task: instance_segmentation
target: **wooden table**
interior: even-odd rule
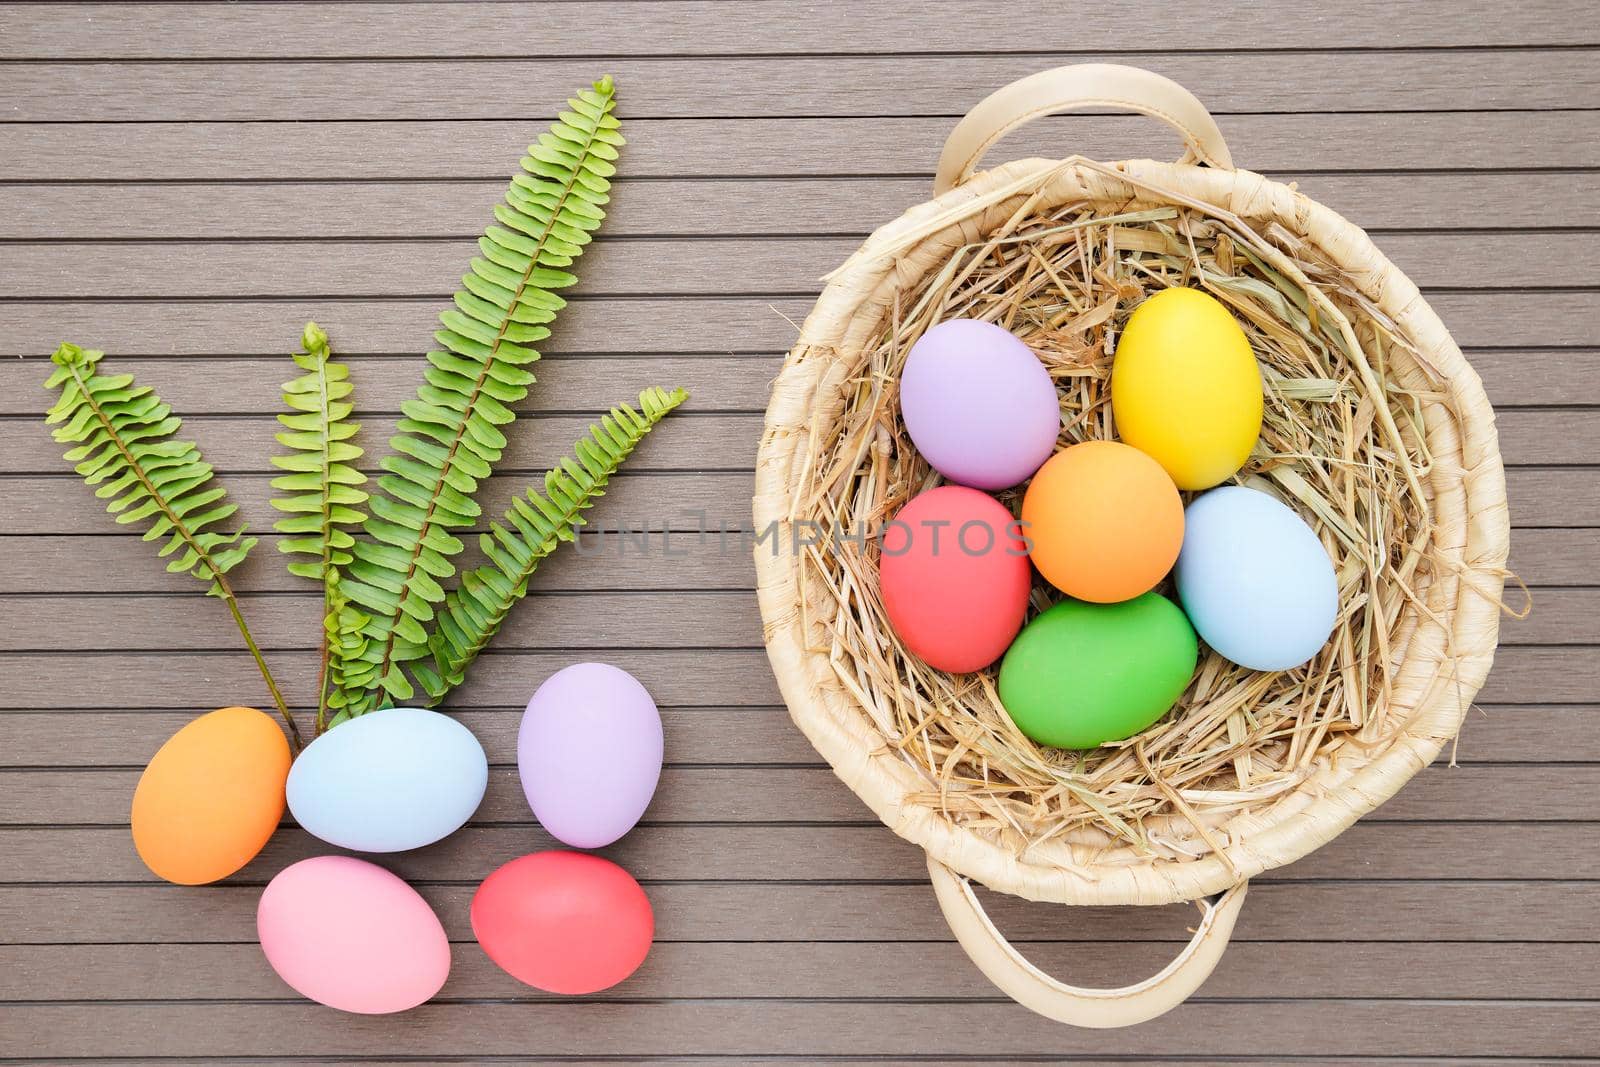
[[[1471,0],[1442,6],[1357,0],[1309,5],[1013,5],[1003,16],[946,0],[862,3],[0,5],[0,353],[0,512],[0,1057],[204,1062],[640,1058],[918,1061],[1068,1059],[1295,1062],[1600,1057],[1600,466],[1600,29],[1582,0]],[[768,384],[824,274],[871,228],[925,197],[938,147],[957,115],[996,85],[1036,69],[1096,57],[1147,66],[1179,79],[1215,109],[1239,163],[1288,180],[1362,224],[1422,286],[1483,375],[1499,411],[1513,510],[1515,568],[1534,590],[1534,616],[1507,626],[1498,662],[1457,753],[1321,852],[1258,881],[1225,961],[1198,997],[1163,1020],[1124,1032],[1083,1032],[1046,1023],[998,997],[947,938],[919,859],[837,782],[787,720],[762,652],[749,554],[683,535],[701,509],[714,526],[748,524],[752,461]],[[301,323],[316,317],[350,358],[375,442],[414,387],[423,346],[521,149],[572,89],[606,71],[616,74],[629,144],[607,234],[582,263],[583,287],[550,346],[495,499],[539,473],[596,411],[652,382],[690,386],[695,396],[617,481],[596,519],[677,528],[674,546],[561,557],[451,708],[483,739],[495,768],[481,818],[443,844],[391,862],[437,907],[455,943],[454,974],[437,1001],[400,1018],[347,1017],[299,1000],[270,973],[253,941],[258,888],[287,862],[325,849],[293,828],[225,885],[187,890],[152,881],[130,847],[126,809],[139,769],[164,738],[201,709],[267,699],[220,606],[163,570],[75,484],[40,423],[46,354],[62,338],[105,349],[169,398],[258,529],[266,529],[271,421]],[[550,843],[525,812],[511,764],[520,705],[551,669],[601,657],[636,671],[663,704],[670,762],[645,825],[607,852],[642,878],[657,908],[659,943],[638,976],[610,994],[567,1004],[530,992],[495,969],[472,942],[465,908],[476,883],[499,863]],[[1186,936],[1191,909],[1084,911],[995,901],[998,923],[1046,967],[1085,982],[1127,981],[1154,971]],[[318,608],[266,543],[238,576],[249,614],[296,701],[309,693]],[[1168,133],[1132,116],[1074,116],[1040,123],[1002,148],[1007,154],[1172,155]]]

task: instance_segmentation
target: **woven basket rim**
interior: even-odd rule
[[[1079,197],[1113,203],[1135,196],[1153,203],[1190,201],[1255,221],[1273,220],[1307,240],[1349,274],[1436,370],[1455,411],[1423,418],[1431,450],[1440,458],[1430,479],[1438,524],[1451,535],[1441,549],[1455,567],[1435,577],[1428,602],[1446,623],[1420,618],[1397,671],[1394,700],[1413,709],[1409,723],[1382,753],[1351,772],[1335,765],[1321,769],[1290,794],[1298,801],[1259,825],[1241,824],[1223,855],[1098,867],[1064,863],[1046,848],[1023,856],[907,796],[928,786],[917,770],[893,754],[861,704],[836,681],[827,650],[807,649],[798,555],[755,547],[758,591],[769,658],[792,718],[838,775],[889,827],[965,877],[1025,898],[1080,904],[1164,904],[1209,895],[1311,852],[1381,803],[1434,758],[1457,729],[1488,672],[1498,639],[1499,599],[1509,547],[1509,515],[1493,413],[1479,378],[1415,285],[1378,251],[1368,235],[1329,208],[1257,173],[1138,159],[1103,165],[1075,157],[1065,160],[1025,159],[988,170],[878,229],[827,283],[776,381],[758,456],[753,510],[756,530],[788,529],[802,445],[842,383],[837,355],[882,318],[885,295],[916,280],[898,274],[897,252],[961,225],[982,204],[1006,203],[1046,189],[1099,189],[1124,179],[1127,187]]]

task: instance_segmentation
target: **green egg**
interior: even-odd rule
[[[1180,608],[1159,594],[1150,592],[1125,602],[1102,604],[1067,599],[1051,607],[1028,624],[1011,645],[1002,662],[998,685],[1002,704],[1021,731],[1039,744],[1068,749],[1086,749],[1132,736],[1152,724],[1174,705],[1192,678],[1199,654],[1195,632]]]

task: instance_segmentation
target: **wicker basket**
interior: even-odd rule
[[[1042,1015],[1081,1026],[1124,1026],[1151,1018],[1181,1003],[1205,980],[1225,948],[1250,877],[1307,855],[1394,793],[1453,737],[1489,669],[1497,639],[1510,529],[1493,414],[1478,378],[1415,286],[1378,252],[1362,229],[1284,185],[1235,168],[1215,122],[1193,95],[1163,77],[1124,66],[1084,65],[1043,72],[993,93],[959,123],[941,155],[933,199],[878,230],[830,279],[774,387],[758,459],[754,516],[758,532],[776,525],[775,537],[755,549],[768,655],[793,718],[843,781],[895,832],[925,849],[936,896],[957,939],[982,971],[1006,994]],[[952,780],[1006,774],[1002,756],[960,775],[947,767],[973,756],[953,740],[943,772],[896,716],[897,695],[863,683],[868,674],[912,677],[907,655],[875,614],[875,557],[871,543],[797,533],[820,516],[839,519],[840,479],[816,477],[822,458],[841,452],[844,412],[868,393],[888,428],[851,444],[854,482],[884,477],[883,454],[902,447],[892,377],[868,368],[867,351],[881,351],[897,320],[955,256],[1063,205],[1123,218],[1146,208],[1175,205],[1250,240],[1256,258],[1302,283],[1306,318],[1359,349],[1361,371],[1345,387],[1379,401],[1367,407],[1377,457],[1405,444],[1427,459],[1413,485],[1423,505],[1427,557],[1384,632],[1391,637],[1366,724],[1315,732],[1283,788],[1198,816],[1178,792],[1152,779],[1176,804],[1144,827],[1162,827],[1162,847],[1133,847],[1083,825],[1065,836],[1008,827],[951,804]],[[1205,912],[1191,943],[1161,974],[1123,990],[1091,990],[1064,985],[1034,968],[993,928],[967,880],[1029,899],[1079,905],[1154,905],[1197,900]],[[1182,162],[1025,159],[974,175],[973,165],[999,137],[1035,117],[1085,106],[1141,111],[1178,129],[1188,148]],[[995,731],[992,671],[970,678],[971,719]],[[1420,400],[1408,445],[1390,417],[1391,389]],[[1359,337],[1374,321],[1396,342],[1369,365]],[[1348,281],[1355,299],[1338,307],[1311,278],[1331,272]],[[888,517],[858,502],[854,512],[871,527]],[[824,562],[853,551],[859,566],[833,571]],[[1068,782],[1076,771],[1065,762],[1051,772]],[[1031,797],[1011,795],[1005,801],[1024,811]]]

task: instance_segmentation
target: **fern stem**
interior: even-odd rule
[[[322,438],[325,444],[321,454],[323,485],[331,485],[333,461],[331,448],[326,446],[332,436],[332,416],[327,369],[328,353],[324,345],[322,358],[317,362],[319,411]],[[332,520],[332,495],[325,490],[321,495],[322,535],[321,563],[324,580],[323,618],[331,611],[337,576],[333,569]],[[314,736],[320,736],[325,728],[330,647],[325,625],[322,629],[319,653],[319,666],[316,687],[318,697]]]
[[[79,364],[67,364],[85,402],[106,432],[108,440],[122,456],[129,470],[159,507],[165,517],[182,536],[185,542],[207,566],[276,704],[277,708],[288,727],[295,749],[299,750],[301,739],[296,723],[243,617],[236,598],[220,567],[216,564],[201,542],[173,510],[160,490],[150,482],[137,458],[127,449],[115,425],[94,396]]]
[[[440,476],[423,517],[422,533],[413,549],[401,588],[408,587],[419,565],[426,537],[446,475],[467,431],[467,417],[464,415],[440,467]],[[514,318],[508,313],[498,327],[488,356],[484,360],[464,410],[470,412],[475,405],[492,368],[497,354]],[[571,196],[581,168],[576,166],[563,184],[556,204],[550,211],[535,246],[542,249],[560,217],[561,207]],[[389,625],[376,678],[385,679],[391,667],[397,638],[397,627]],[[519,303],[531,282],[533,272],[540,267],[540,254],[534,253],[524,271],[511,302],[513,308]],[[598,132],[598,128],[589,132],[578,154],[580,159],[591,149]]]
[[[277,707],[289,730],[294,747],[297,752],[303,743],[298,727],[272,674],[244,619],[236,598],[225,579],[218,574],[218,583],[224,599],[250,653],[254,659]]]
[[[325,624],[321,638],[317,686],[318,698],[315,731],[316,736],[320,736],[326,729],[326,713],[328,698],[329,669],[331,649]],[[325,605],[329,602],[325,598]]]

